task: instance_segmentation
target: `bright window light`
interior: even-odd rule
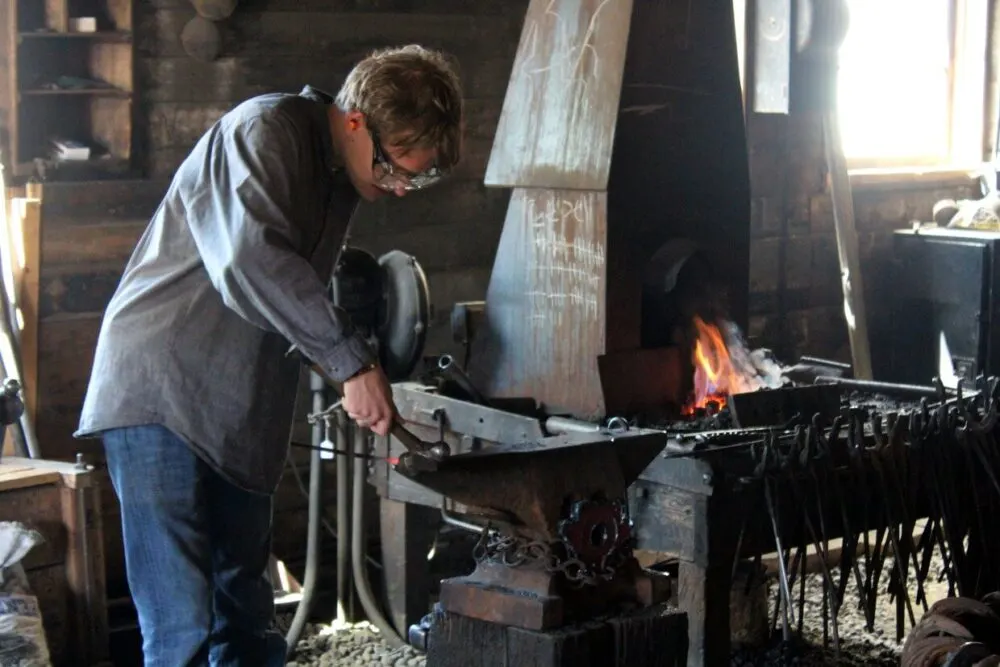
[[[947,166],[975,162],[982,159],[985,72],[986,0],[847,0],[850,13],[850,27],[839,52],[838,109],[844,153],[853,167]]]

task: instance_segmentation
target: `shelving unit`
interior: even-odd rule
[[[48,180],[112,178],[128,174],[132,155],[133,117],[133,0],[12,0],[13,14],[7,22],[13,62],[9,72],[13,103],[9,130],[10,158],[7,162],[16,176],[29,176],[38,172],[40,159]],[[55,156],[52,140],[57,138],[72,141],[89,148],[89,158],[82,160],[65,160]],[[97,22],[92,32],[79,25],[79,20],[90,18]]]

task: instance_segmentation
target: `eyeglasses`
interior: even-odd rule
[[[378,134],[373,130],[369,129],[373,145],[373,160],[372,169],[376,186],[387,191],[396,191],[400,189],[407,191],[420,190],[434,185],[444,177],[445,173],[434,165],[421,173],[413,174],[395,164],[381,145]]]

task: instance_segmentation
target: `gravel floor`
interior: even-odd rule
[[[734,650],[732,665],[740,667],[779,667],[783,665],[842,665],[846,667],[898,667],[901,647],[895,640],[896,606],[885,592],[889,575],[884,573],[876,613],[875,632],[866,632],[864,614],[858,607],[858,594],[853,578],[848,586],[838,624],[841,651],[839,660],[835,659],[832,646],[823,650],[822,604],[823,592],[822,575],[807,576],[803,638],[786,645],[778,641],[768,647],[755,649],[739,648]],[[289,667],[325,666],[350,667],[419,667],[425,664],[424,656],[413,648],[392,649],[380,639],[376,629],[365,622],[351,627],[335,629],[321,625],[308,625]],[[933,575],[925,585],[929,603],[946,596],[948,587]],[[769,607],[771,616],[778,601],[778,584],[771,581]],[[924,609],[913,602],[913,609],[916,620],[920,619]],[[911,600],[915,600],[917,586],[911,581],[910,592]],[[940,570],[939,559],[932,567],[932,574]],[[912,628],[907,619],[903,635]],[[290,616],[279,620],[279,625],[288,623]],[[794,593],[797,607],[798,585]],[[839,574],[835,569],[832,576],[839,579]],[[780,641],[780,622],[776,639]]]
[[[383,641],[374,627],[367,623],[360,623],[352,626],[334,629],[328,626],[310,624],[306,626],[295,653],[287,667],[304,667],[308,666],[325,667],[421,667],[426,663],[424,656],[414,648],[407,646],[394,650]]]

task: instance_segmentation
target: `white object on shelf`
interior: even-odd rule
[[[97,24],[96,17],[74,17],[69,19],[69,31],[77,33],[93,33],[97,31]]]

